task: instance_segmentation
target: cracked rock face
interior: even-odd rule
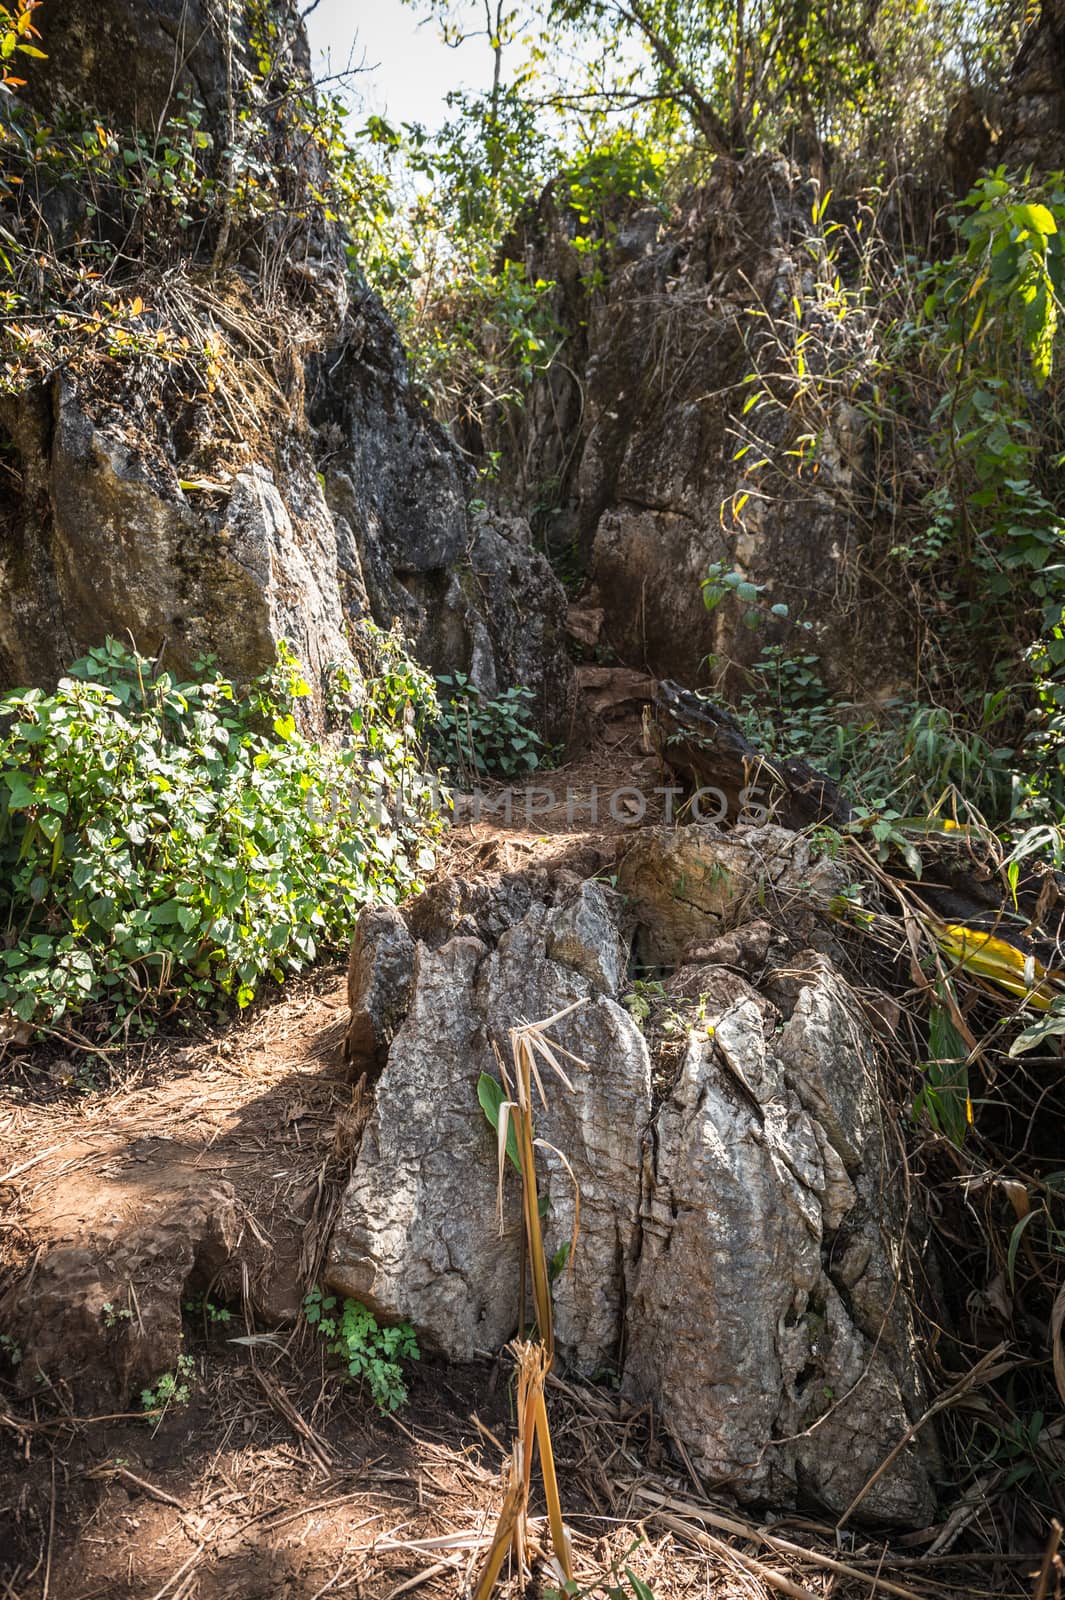
[[[349,270],[341,233],[316,206],[292,200],[262,219],[234,218],[225,261],[214,262],[217,239],[208,226],[175,269],[182,314],[168,310],[155,266],[130,264],[122,292],[143,299],[145,326],[187,336],[192,349],[219,340],[218,385],[153,352],[106,363],[66,363],[53,377],[0,402],[0,443],[17,463],[0,498],[0,689],[29,684],[50,689],[73,660],[111,635],[154,655],[166,641],[166,666],[182,676],[206,653],[240,684],[272,666],[281,639],[299,656],[312,692],[303,713],[316,732],[326,730],[331,668],[358,675],[348,642],[352,623],[398,624],[419,659],[437,673],[463,671],[490,697],[521,683],[534,690],[533,715],[552,740],[568,733],[573,671],[561,647],[565,594],[519,518],[470,518],[470,468],[410,385],[403,345],[379,302]],[[44,116],[69,106],[113,129],[161,127],[180,89],[202,103],[203,128],[217,157],[229,144],[228,67],[235,73],[239,114],[256,109],[248,80],[250,12],[201,0],[66,0],[47,21],[47,58],[36,63],[26,90]],[[291,144],[279,117],[272,157],[281,196],[322,186],[314,140]],[[310,56],[298,7],[289,0],[267,0],[262,11],[295,81],[309,79]],[[68,245],[95,196],[66,182],[44,196],[40,227]]]
[[[625,1383],[631,1394],[654,1400],[710,1482],[728,1487],[742,1498],[784,1504],[808,1495],[834,1514],[842,1513],[905,1432],[918,1399],[912,1342],[895,1256],[902,1222],[896,1196],[884,1190],[883,1138],[872,1053],[846,989],[827,963],[810,953],[796,958],[808,971],[787,1025],[734,974],[701,1010],[702,1031],[690,1035],[676,1083],[657,1115],[657,1136],[642,1212],[642,1251],[631,1289]],[[862,1505],[865,1517],[904,1524],[919,1522],[933,1510],[927,1467],[914,1446],[873,1486]]]
[[[349,962],[348,999],[351,1015],[345,1042],[345,1056],[360,1070],[376,1077],[387,1060],[388,1049],[411,999],[415,947],[400,913],[392,907],[368,908],[358,921]]]
[[[531,502],[540,483],[555,484],[550,537],[577,542],[608,642],[623,663],[691,685],[724,678],[737,688],[765,640],[787,642],[786,629],[769,618],[758,632],[745,626],[742,606],[724,603],[707,615],[701,587],[712,562],[735,568],[807,622],[827,681],[849,695],[894,686],[910,629],[905,610],[859,576],[866,524],[854,511],[872,447],[867,423],[855,405],[833,404],[819,438],[820,475],[814,485],[778,474],[771,497],[755,494],[736,447],[751,427],[743,418],[753,371],[771,388],[778,357],[759,343],[767,315],[786,323],[793,298],[802,307],[803,327],[826,332],[812,287],[811,185],[801,172],[779,156],[759,154],[742,161],[717,161],[708,180],[685,191],[669,219],[643,207],[620,219],[616,238],[603,247],[603,282],[589,291],[571,220],[549,188],[517,225],[508,248],[531,275],[553,283],[559,325],[572,331],[552,372],[534,385],[505,459],[519,493]],[[758,412],[759,453],[781,456],[794,446],[794,421],[784,408]],[[870,329],[857,324],[824,340],[854,374],[865,366]]]
[[[618,889],[634,903],[638,920],[637,947],[640,958],[648,965],[678,966],[689,952],[724,934],[769,913],[798,942],[827,942],[817,914],[844,885],[839,871],[826,859],[815,861],[806,838],[775,825],[724,833],[710,822],[677,829],[644,830],[627,853],[619,871]]]
[[[321,719],[326,670],[330,663],[346,663],[354,671],[336,576],[335,533],[306,447],[295,442],[271,468],[255,462],[225,485],[225,510],[212,510],[204,495],[184,487],[163,412],[142,404],[132,375],[106,400],[83,375],[60,375],[45,396],[27,396],[11,406],[27,490],[22,516],[0,566],[0,681],[51,685],[74,658],[111,636],[126,640],[131,633],[141,650],[154,654],[166,640],[166,665],[184,675],[204,652],[215,655],[240,683],[270,668],[280,638],[300,657],[317,698],[314,710]],[[29,506],[48,507],[44,524],[38,525]]]
[[[822,952],[774,943],[768,922],[750,916],[751,887],[774,861],[770,884],[789,889],[769,921],[803,926],[795,908],[811,867],[803,842],[777,828],[727,836],[695,827],[639,834],[619,875],[619,893],[561,872],[437,886],[406,912],[409,948],[394,926],[386,942],[367,912],[352,956],[358,996],[385,994],[400,949],[399,1020],[376,1087],[376,1100],[329,1251],[329,1281],[388,1319],[410,1318],[426,1341],[456,1360],[500,1346],[517,1332],[519,1211],[515,1175],[507,1174],[502,1234],[496,1225],[496,1140],[476,1101],[479,1073],[499,1074],[494,1046],[509,1065],[509,1029],[584,1001],[554,1029],[575,1092],[545,1080],[549,1107],[536,1112],[548,1213],[545,1238],[552,1253],[571,1236],[573,1188],[556,1151],[566,1155],[580,1187],[581,1233],[571,1268],[554,1285],[560,1360],[586,1375],[612,1368],[631,1397],[650,1401],[709,1482],[725,1485],[742,1500],[844,1511],[923,1409],[918,1351],[902,1275],[905,1218],[881,1115],[874,1048],[854,997]],[[867,1491],[858,1516],[898,1524],[919,1523],[931,1513],[934,1446],[923,1433]],[[677,1051],[654,1067],[644,1035],[620,1000],[631,986],[628,950],[656,950],[660,972],[692,941],[701,948],[659,988]],[[671,903],[662,885],[678,884],[677,862],[700,861],[704,887]],[[716,949],[724,958],[739,949],[760,990],[731,967],[701,957]],[[752,935],[717,944],[724,928]]]
[[[585,1003],[552,1031],[564,1050],[587,1066],[568,1061],[576,1091],[570,1095],[546,1073],[547,1110],[537,1109],[537,1131],[569,1160],[581,1192],[581,1236],[573,1268],[556,1285],[557,1339],[579,1369],[591,1372],[617,1360],[624,1286],[636,1245],[641,1144],[651,1113],[650,1061],[645,1039],[625,1010],[573,965],[547,955],[549,943],[583,963],[616,947],[618,937],[602,886],[583,884],[576,908],[536,907],[504,933],[493,950],[478,938],[456,935],[435,949],[416,946],[410,1007],[392,1042],[376,1091],[376,1102],[331,1243],[327,1272],[333,1285],[386,1317],[409,1317],[427,1342],[457,1360],[500,1346],[515,1333],[518,1313],[518,1193],[509,1180],[501,1236],[496,1222],[496,1139],[477,1101],[479,1073],[498,1075],[493,1043],[509,1063],[508,1031],[522,1020],[549,1016],[581,998]],[[574,1191],[561,1159],[546,1151],[541,1191],[549,1200],[546,1245],[552,1253],[571,1237]]]

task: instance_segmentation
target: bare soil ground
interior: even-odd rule
[[[322,966],[277,998],[192,1040],[171,1039],[107,1055],[72,1041],[7,1060],[0,1085],[0,1285],[40,1310],[45,1347],[52,1302],[47,1263],[58,1252],[73,1272],[90,1271],[101,1250],[134,1249],[145,1296],[169,1272],[186,1273],[231,1314],[224,1324],[186,1310],[183,1348],[192,1361],[188,1401],[146,1418],[137,1397],[87,1410],[62,1377],[78,1360],[58,1329],[55,1370],[33,1374],[0,1362],[0,1595],[5,1600],[315,1600],[345,1594],[383,1600],[414,1592],[443,1599],[466,1592],[499,1509],[502,1461],[513,1433],[507,1357],[457,1369],[429,1357],[412,1374],[410,1403],[396,1416],[380,1415],[361,1391],[345,1384],[298,1313],[303,1293],[315,1281],[337,1198],[347,1176],[366,1107],[341,1057],[347,1015],[343,966]],[[1038,1559],[981,1555],[923,1559],[931,1531],[892,1544],[797,1519],[753,1524],[720,1497],[711,1498],[653,1415],[630,1412],[609,1389],[577,1388],[552,1380],[553,1430],[581,1585],[593,1587],[627,1564],[662,1599],[787,1595],[851,1600],[881,1594],[931,1600],[1030,1595]],[[484,821],[454,830],[444,867],[466,875],[571,859],[585,871],[608,867],[630,822],[607,813],[593,830],[575,829],[564,800],[529,823]],[[641,779],[638,731],[630,720],[621,735],[549,780],[559,792],[657,781],[652,760]],[[209,1273],[209,1255],[182,1256],[185,1222],[221,1195],[240,1228],[240,1278]],[[116,1310],[115,1337],[136,1337],[144,1309],[135,1295]]]

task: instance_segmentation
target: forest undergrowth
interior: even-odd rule
[[[205,334],[199,311],[250,250],[288,345],[299,352],[318,312],[280,289],[289,225],[341,229],[348,245],[351,290],[381,294],[408,345],[414,382],[477,471],[476,501],[545,522],[553,486],[515,505],[511,451],[537,387],[576,355],[586,330],[563,321],[566,303],[591,314],[611,280],[622,223],[643,208],[674,219],[684,195],[721,165],[770,148],[788,155],[816,195],[800,246],[801,291],[783,311],[749,307],[741,328],[748,360],[731,448],[744,485],[721,508],[721,525],[735,541],[753,507],[813,483],[842,498],[869,577],[908,611],[913,649],[890,699],[840,701],[800,617],[728,562],[706,567],[705,605],[738,608],[763,641],[734,710],[769,759],[802,756],[836,782],[855,808],[851,823],[816,830],[817,848],[845,863],[851,881],[837,909],[857,989],[893,1035],[885,1102],[903,1141],[916,1210],[950,1273],[932,1289],[950,1316],[927,1334],[938,1424],[948,1442],[951,1535],[984,1551],[1044,1548],[1065,1515],[1065,1214],[1062,901],[1065,795],[1065,175],[996,165],[951,194],[942,150],[948,107],[966,93],[993,118],[995,85],[1040,17],[1007,5],[698,6],[675,0],[569,0],[536,9],[536,26],[489,4],[484,35],[489,88],[453,96],[450,122],[436,134],[371,116],[353,131],[344,106],[301,87],[275,22],[255,7],[256,64],[224,150],[211,145],[198,104],[183,100],[152,138],[68,112],[47,117],[16,93],[40,46],[32,0],[0,9],[6,75],[3,111],[3,390],[10,396],[59,372],[151,360],[223,405],[251,333]],[[312,742],[300,729],[300,665],[288,657],[245,693],[208,664],[194,682],[177,682],[137,652],[105,640],[48,695],[32,689],[0,703],[0,1054],[25,1048],[36,1031],[99,1049],[222,1004],[253,1011],[256,995],[342,943],[361,904],[400,898],[422,882],[443,823],[427,742],[435,723],[439,758],[478,776],[532,771],[543,750],[515,689],[489,704],[456,673],[435,686],[398,639],[369,630],[363,682],[336,681],[333,711],[347,742]],[[569,297],[518,259],[513,228],[547,187],[567,226]],[[929,911],[922,886],[956,873],[985,887],[994,910],[962,929]],[[862,436],[858,477],[833,487],[832,454],[842,422]],[[609,24],[641,45],[636,67],[594,44]],[[573,591],[583,584],[579,552],[543,541]],[[77,227],[52,226],[57,190],[83,198]],[[129,285],[147,271],[160,293],[150,306]],[[438,22],[456,29],[455,9],[438,0]]]

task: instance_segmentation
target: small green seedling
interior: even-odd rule
[[[382,1412],[392,1412],[407,1401],[408,1393],[400,1362],[420,1360],[420,1354],[413,1328],[409,1321],[383,1329],[369,1310],[357,1301],[345,1298],[337,1315],[337,1298],[316,1287],[304,1299],[304,1313],[308,1324],[318,1329],[329,1354],[338,1356],[346,1363],[348,1378],[365,1382],[376,1405]]]
[[[232,1319],[232,1313],[227,1307],[217,1305],[201,1293],[194,1295],[182,1302],[184,1310],[213,1325],[227,1325]]]
[[[148,1414],[165,1413],[171,1405],[181,1405],[187,1403],[190,1393],[190,1384],[195,1374],[195,1365],[192,1357],[183,1353],[177,1357],[175,1371],[162,1373],[152,1385],[142,1389],[140,1397],[143,1410]]]

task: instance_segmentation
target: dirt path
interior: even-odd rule
[[[215,1600],[350,1592],[383,1596],[434,1567],[425,1584],[453,1594],[455,1574],[476,1565],[477,1548],[419,1544],[455,1534],[479,1535],[495,1516],[500,1452],[494,1440],[508,1434],[506,1382],[498,1363],[467,1371],[428,1361],[413,1371],[411,1401],[400,1417],[382,1417],[354,1387],[343,1386],[299,1314],[303,1295],[317,1277],[336,1201],[349,1172],[366,1108],[341,1054],[347,1015],[345,969],[337,963],[294,983],[286,995],[189,1043],[170,1039],[116,1053],[53,1045],[9,1059],[0,1091],[0,1324],[31,1329],[33,1361],[0,1363],[0,1583],[19,1600],[88,1600],[105,1595]],[[472,875],[568,858],[590,871],[611,858],[619,821],[591,831],[565,826],[566,797],[611,788],[628,776],[629,758],[602,751],[540,782],[539,811],[529,827],[519,799],[512,822],[486,820],[453,829],[439,871]],[[190,1397],[152,1419],[120,1380],[126,1367],[172,1370],[179,1347]],[[165,1306],[184,1300],[180,1329],[168,1325]],[[544,783],[564,797],[544,815]],[[103,1320],[109,1366],[98,1365]]]
[[[344,967],[324,965],[273,1001],[190,1042],[169,1040],[114,1055],[56,1047],[5,1062],[0,1106],[0,1327],[29,1327],[34,1359],[0,1363],[0,1594],[7,1600],[315,1600],[340,1594],[383,1600],[414,1592],[443,1599],[462,1593],[498,1511],[501,1461],[512,1434],[507,1360],[459,1368],[429,1359],[413,1370],[410,1404],[397,1416],[382,1416],[359,1390],[343,1384],[299,1313],[304,1292],[316,1282],[337,1199],[348,1176],[367,1106],[342,1057],[347,1014]],[[623,1560],[659,1597],[868,1596],[885,1547],[873,1539],[843,1553],[858,1577],[769,1549],[761,1536],[722,1544],[702,1520],[711,1504],[649,1415],[631,1415],[610,1390],[571,1390],[557,1383],[552,1393],[563,1496],[574,1531],[578,1570],[590,1582]],[[651,791],[662,779],[643,749],[632,705],[599,720],[596,746],[577,763],[536,779],[555,799],[509,821],[494,813],[453,830],[440,870],[469,877],[546,865],[607,872],[630,829],[656,819],[652,804],[637,817],[619,805],[583,828],[592,792]],[[948,1566],[934,1576],[899,1568],[897,1593],[936,1597],[1029,1594],[1024,1567]],[[153,1371],[172,1370],[179,1350],[188,1398],[148,1417],[122,1373],[148,1361]],[[774,1530],[832,1548],[831,1531],[800,1523]],[[715,1515],[736,1516],[720,1499]]]

